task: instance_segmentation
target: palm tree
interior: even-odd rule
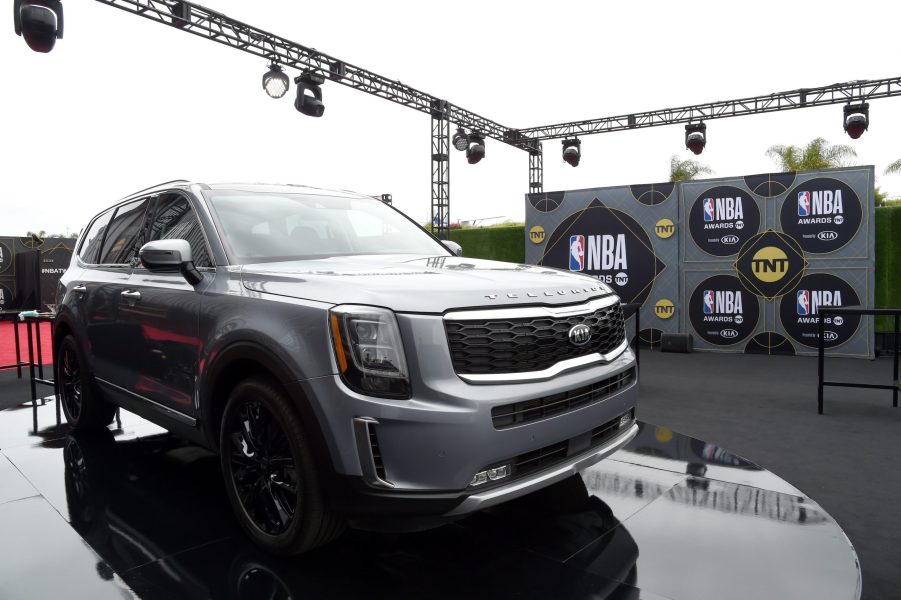
[[[689,181],[695,179],[698,175],[705,174],[712,174],[713,170],[707,165],[691,159],[681,159],[676,155],[671,156],[670,175],[670,182]]]
[[[799,171],[848,166],[853,163],[850,159],[857,157],[855,150],[851,146],[840,144],[831,145],[824,138],[816,138],[803,147],[793,146],[773,145],[765,153],[775,160],[783,171]]]
[[[890,164],[885,170],[884,173],[886,175],[901,173],[901,159],[899,159]]]

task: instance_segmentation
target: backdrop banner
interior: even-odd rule
[[[678,184],[635,185],[526,195],[526,262],[583,272],[611,285],[627,302],[641,302],[642,340],[656,344],[661,332],[690,332],[697,350],[707,351],[814,355],[817,350],[818,309],[829,306],[874,306],[875,244],[874,168],[869,166],[793,173],[780,173],[691,181]],[[825,345],[832,356],[873,357],[873,318],[836,318],[825,323]]]
[[[0,237],[0,308],[13,309],[36,308],[38,288],[40,293],[40,310],[47,310],[49,305],[55,303],[56,290],[58,281],[69,265],[77,240],[72,238],[47,237],[40,244],[30,237],[9,237]],[[29,273],[22,273],[16,268],[17,255],[36,251],[40,251],[39,260],[36,271],[34,271],[33,260],[29,258]],[[28,305],[23,308],[23,303]]]
[[[678,197],[674,183],[611,187],[528,195],[526,210],[526,262],[582,272],[610,285],[625,302],[641,303],[641,337],[646,343],[659,344],[660,332],[675,332],[679,330],[677,303],[679,290]],[[634,325],[626,324],[631,338]]]

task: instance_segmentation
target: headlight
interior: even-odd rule
[[[349,387],[363,394],[391,398],[410,398],[409,377],[402,342],[394,313],[386,309],[365,306],[345,305],[330,309],[329,321],[336,358],[342,378]]]

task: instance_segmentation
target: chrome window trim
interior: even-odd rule
[[[621,344],[606,354],[596,353],[561,361],[541,371],[495,374],[456,374],[467,383],[476,384],[532,383],[549,380],[566,371],[600,363],[609,363],[621,355],[629,346],[629,340],[625,339]]]
[[[617,303],[620,299],[615,295],[610,295],[599,298],[593,299],[585,303],[577,305],[552,306],[514,307],[453,311],[444,314],[443,319],[449,321],[461,321],[480,320],[554,317],[558,318],[588,314]]]

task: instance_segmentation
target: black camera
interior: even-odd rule
[[[63,38],[63,8],[60,0],[14,0],[14,25],[16,34],[23,37],[30,48],[37,52],[47,53],[53,49],[56,39]]]

